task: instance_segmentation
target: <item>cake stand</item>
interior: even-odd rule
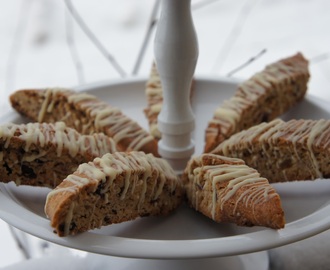
[[[286,227],[280,230],[265,229],[260,227],[246,228],[230,224],[218,224],[212,221],[184,205],[168,217],[148,217],[129,222],[105,227],[72,237],[61,238],[54,234],[45,215],[43,210],[45,199],[49,189],[24,186],[16,186],[12,184],[0,184],[0,217],[9,224],[32,235],[59,245],[88,252],[87,258],[97,259],[120,265],[117,269],[128,269],[128,264],[137,269],[146,268],[157,265],[160,270],[167,266],[176,269],[187,269],[204,264],[207,269],[221,265],[222,269],[248,269],[253,262],[253,269],[267,269],[267,253],[262,251],[284,245],[310,237],[330,228],[330,181],[323,180],[273,184],[281,197],[287,222]],[[143,113],[146,102],[144,91],[146,78],[133,78],[118,81],[104,82],[77,87],[77,91],[86,91],[117,107],[121,108],[123,112],[147,129],[147,121]],[[192,137],[196,141],[195,154],[201,154],[203,147],[204,133],[207,123],[216,107],[224,100],[233,95],[238,81],[221,78],[197,77],[192,98],[192,109],[196,118],[196,127]],[[303,101],[282,117],[286,120],[296,118],[307,118],[311,119],[330,118],[330,110],[325,102],[308,94]],[[0,118],[0,122],[13,122],[20,123],[28,121],[12,111]],[[101,254],[94,255],[89,253]],[[118,258],[125,257],[130,259]]]
[[[230,269],[268,269],[268,259],[266,250],[310,237],[330,228],[330,199],[330,181],[316,180],[273,185],[281,196],[287,222],[286,227],[280,230],[267,229],[258,227],[244,228],[229,224],[217,224],[184,205],[167,217],[150,217],[105,227],[75,236],[61,238],[54,234],[44,213],[44,204],[49,189],[23,186],[17,187],[13,184],[0,184],[0,217],[11,225],[30,234],[58,245],[89,252],[85,260],[103,261],[108,265],[116,265],[116,269],[148,269],[152,268],[163,269]],[[221,78],[195,77],[195,86],[190,104],[189,99],[189,90],[197,59],[198,51],[197,40],[193,28],[190,11],[190,0],[162,0],[163,9],[155,45],[156,62],[161,75],[164,92],[164,104],[159,119],[159,126],[163,136],[159,144],[159,151],[179,173],[192,154],[202,154],[205,129],[215,110],[224,100],[232,96],[237,86],[238,81]],[[104,82],[77,87],[76,91],[84,91],[92,94],[120,109],[147,129],[147,122],[142,111],[146,106],[145,88],[146,78],[130,78],[119,81]],[[330,111],[325,103],[308,95],[304,101],[282,117],[286,119],[299,118],[330,118]],[[28,121],[12,111],[0,118],[0,122],[13,122],[20,123]]]

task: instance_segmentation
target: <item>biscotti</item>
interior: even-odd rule
[[[146,88],[145,92],[147,100],[147,106],[144,110],[144,113],[148,121],[149,129],[150,134],[156,139],[160,141],[161,133],[158,128],[158,116],[161,110],[163,102],[163,93],[160,76],[157,70],[155,63],[153,62],[149,77],[146,84]]]
[[[285,220],[280,198],[273,187],[269,183],[266,178],[261,177],[259,173],[254,169],[246,165],[243,160],[211,154],[204,154],[190,160],[184,172],[182,181],[185,189],[189,204],[196,210],[208,217],[217,222],[227,222],[236,224],[242,226],[261,226],[279,229],[285,227]]]
[[[330,168],[329,164],[330,154],[330,120],[306,120],[302,119],[298,120],[291,120],[287,122],[277,119],[267,123],[263,123],[241,132],[237,133],[214,149],[213,153],[219,154],[227,156],[241,158],[250,166],[258,170],[262,176],[266,177],[271,182],[281,182],[299,180],[311,180],[319,178],[330,178]]]
[[[178,177],[165,160],[155,157],[151,154],[133,151],[128,153],[122,152],[117,152],[113,154],[107,154],[100,158],[96,158],[93,162],[81,164],[75,172],[67,177],[59,186],[48,194],[45,207],[45,212],[51,221],[51,225],[59,236],[72,235],[103,226],[135,219],[139,217],[162,215],[167,215],[181,204],[184,192]]]
[[[204,152],[210,152],[220,143],[234,134],[238,132],[263,122],[267,122],[273,120],[291,108],[304,98],[307,88],[309,77],[308,62],[301,53],[297,54],[269,65],[262,71],[256,74],[249,79],[240,84],[234,96],[222,104],[216,109],[213,117],[206,130]]]
[[[89,94],[60,88],[51,88],[42,90],[21,90],[17,91],[10,96],[10,100],[13,107],[21,114],[28,117],[34,121],[43,122],[54,122],[61,121],[65,122],[67,126],[74,128],[79,132],[83,134],[92,134],[96,132],[102,132],[114,139],[117,145],[118,150],[123,151],[141,151],[158,155],[157,141],[137,123],[121,112],[121,110],[110,105]]]
[[[66,127],[63,122],[58,122],[54,124],[43,123],[13,124],[5,124],[0,127],[0,181],[7,183],[12,181],[19,185],[28,185],[54,188],[68,175],[75,171],[79,164],[93,160],[95,157],[102,156],[107,153],[116,152],[115,142],[110,138],[103,134],[83,135],[79,134],[76,130]]]
[[[144,110],[144,113],[148,121],[150,134],[154,137],[157,141],[161,139],[161,133],[158,128],[158,116],[161,111],[163,103],[163,89],[161,83],[161,79],[156,66],[155,62],[153,62],[148,80],[147,79],[145,92],[147,100],[147,106]],[[190,90],[190,97],[192,97],[194,85],[196,80],[192,79]]]

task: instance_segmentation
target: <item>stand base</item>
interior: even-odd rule
[[[207,270],[248,270],[252,269],[257,270],[265,270],[269,269],[269,260],[267,251],[243,255],[226,257],[214,258],[195,259],[173,260],[166,260],[144,259],[136,259],[112,257],[88,253],[84,259],[85,261],[85,265],[90,265],[89,269],[106,269],[111,266],[118,270],[127,270],[131,269],[140,270],[150,269],[165,270],[171,269],[172,270],[198,270],[202,269]]]
[[[88,253],[70,254],[67,248],[65,251],[63,247],[58,246],[61,251],[57,250],[56,249],[55,254],[45,255],[41,257],[32,259],[18,263],[8,267],[8,270],[45,269],[51,270],[64,269],[81,270],[79,269],[94,270],[108,269],[125,270],[144,270],[148,269],[167,270],[202,270],[248,270],[252,269],[257,270],[265,270],[269,269],[269,262],[267,252],[261,252],[229,257],[183,260],[158,260],[138,259],[120,258]]]

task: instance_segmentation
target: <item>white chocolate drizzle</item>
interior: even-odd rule
[[[45,90],[45,95],[43,103],[41,104],[41,108],[38,114],[38,119],[37,117],[38,122],[43,122],[44,117],[46,113],[51,113],[51,112],[53,109],[54,108],[56,99],[53,97],[58,93],[62,93],[67,92],[67,93],[71,92],[67,89],[59,88],[49,88]]]
[[[116,143],[126,139],[130,140],[126,150],[140,150],[154,138],[149,134],[137,123],[122,113],[120,109],[111,106],[92,95],[85,93],[78,93],[64,89],[53,88],[55,89],[47,89],[45,92],[45,98],[42,104],[38,117],[39,122],[43,119],[46,112],[50,113],[54,107],[53,103],[54,103],[56,99],[55,95],[61,93],[67,96],[68,103],[73,105],[73,107],[82,109],[90,119],[87,123],[80,124],[80,122],[75,121],[75,126],[78,127],[82,124],[82,132],[86,133],[87,130],[91,130],[91,133],[98,132],[103,132],[114,139]],[[69,118],[66,114],[60,121],[64,121]],[[66,113],[70,115],[70,110]]]
[[[0,137],[4,142],[4,148],[7,148],[14,138],[24,141],[24,149],[26,154],[21,160],[30,162],[45,155],[47,151],[41,150],[50,143],[56,146],[56,150],[57,156],[61,156],[64,150],[68,151],[69,155],[73,157],[80,153],[80,154],[89,153],[93,156],[101,156],[107,153],[116,151],[115,142],[110,138],[104,134],[82,135],[75,130],[70,128],[67,128],[63,122],[57,122],[53,124],[45,123],[12,124],[5,124],[0,127]],[[28,153],[32,145],[39,147],[39,153]]]
[[[232,153],[237,153],[243,149],[250,149],[250,153],[255,153],[254,148],[261,146],[265,155],[272,153],[272,149],[277,147],[279,141],[283,141],[287,142],[280,147],[292,147],[293,151],[292,155],[297,161],[302,158],[299,156],[302,150],[306,152],[310,162],[312,170],[310,173],[316,178],[323,178],[323,174],[320,168],[320,164],[315,154],[314,148],[322,148],[326,149],[330,142],[329,138],[330,128],[330,121],[322,119],[320,120],[292,120],[285,122],[279,118],[268,123],[263,123],[241,132],[234,135],[229,139],[220,144],[213,152],[216,153],[220,153],[227,156],[232,156]],[[277,164],[282,161],[281,160],[276,161],[273,162]]]
[[[250,111],[258,110],[266,115],[270,115],[275,112],[278,114],[272,116],[273,119],[284,112],[290,105],[283,103],[285,92],[288,87],[291,87],[292,81],[296,80],[296,76],[304,76],[307,80],[309,77],[307,61],[299,53],[296,56],[279,61],[267,66],[263,71],[257,73],[249,79],[240,84],[234,96],[222,103],[215,111],[212,119],[210,121],[206,133],[207,138],[214,138],[221,134],[226,138],[239,131],[248,127],[250,119],[245,115]],[[267,96],[272,98],[273,108],[268,107],[263,104]]]
[[[198,211],[199,199],[198,193],[203,192],[203,189],[210,189],[212,194],[212,202],[210,206],[210,211],[213,219],[215,219],[217,209],[221,211],[224,209],[226,202],[235,196],[242,187],[246,188],[235,200],[235,205],[233,208],[233,215],[238,214],[237,209],[238,205],[241,203],[247,207],[251,207],[252,210],[255,204],[265,202],[278,195],[277,194],[266,178],[260,177],[260,174],[254,169],[244,164],[244,162],[238,163],[238,159],[232,159],[233,164],[203,165],[202,163],[203,154],[202,156],[194,160],[199,166],[193,169],[194,163],[189,163],[187,170],[189,182],[191,189],[186,189],[190,192],[191,200]],[[230,158],[209,154],[206,154],[216,159],[222,159],[230,162]],[[221,189],[217,186],[220,184],[224,184]]]
[[[152,192],[148,194],[151,200],[157,200],[162,193],[166,180],[169,186],[170,192],[174,191],[178,184],[178,178],[173,170],[165,160],[159,158],[155,158],[153,155],[142,152],[133,152],[128,153],[122,152],[118,152],[111,154],[105,154],[104,156],[97,158],[92,162],[81,164],[75,172],[67,177],[61,184],[48,194],[46,202],[46,208],[49,201],[55,194],[62,193],[68,193],[78,194],[81,188],[88,185],[93,182],[94,184],[94,193],[98,187],[100,194],[104,197],[106,201],[110,201],[109,194],[115,179],[124,177],[121,190],[120,199],[125,200],[128,195],[133,195],[136,185],[142,181],[142,185],[141,192],[138,197],[139,199],[136,206],[139,210],[145,201],[148,186],[153,185],[148,190]],[[74,208],[71,208],[65,219],[65,229],[69,227],[73,216]],[[155,181],[150,181],[152,177]],[[67,182],[71,182],[68,186]]]

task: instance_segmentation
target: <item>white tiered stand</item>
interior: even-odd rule
[[[26,187],[17,187],[13,184],[0,184],[0,217],[15,227],[28,233],[63,247],[67,247],[86,252],[83,257],[71,256],[72,260],[83,262],[84,266],[93,265],[93,270],[98,265],[101,270],[106,264],[118,269],[268,269],[268,258],[265,250],[301,240],[319,233],[330,228],[330,200],[330,184],[326,181],[318,180],[295,183],[279,184],[274,185],[281,196],[287,220],[286,228],[277,231],[263,228],[243,228],[227,224],[217,224],[192,210],[184,206],[168,217],[147,218],[106,227],[72,237],[60,238],[53,233],[42,209],[49,189]],[[192,99],[189,91],[198,55],[198,46],[190,9],[190,0],[162,0],[162,12],[158,27],[155,44],[155,56],[158,70],[162,80],[164,101],[163,108],[159,116],[159,127],[162,133],[162,139],[159,144],[159,152],[180,174],[191,154],[201,154],[205,127],[219,101],[229,98],[235,91],[237,84],[234,80],[196,77],[196,84]],[[144,92],[145,79],[134,78],[123,81],[80,86],[76,90],[89,92],[118,107],[146,128],[146,121],[141,113],[145,103]],[[326,104],[320,100],[308,96],[302,103],[283,117],[289,119],[298,116],[304,118],[330,118],[330,110]],[[24,119],[13,111],[9,115],[1,116],[0,121],[24,122]]]
[[[194,151],[194,143],[191,138],[191,134],[195,126],[194,116],[190,104],[190,90],[198,56],[198,45],[190,8],[190,0],[177,1],[175,0],[163,0],[161,7],[162,12],[158,25],[155,42],[155,57],[158,71],[160,75],[163,89],[163,106],[158,118],[158,126],[162,134],[162,138],[159,143],[159,152],[161,156],[167,160],[175,170],[180,171],[184,168]]]

